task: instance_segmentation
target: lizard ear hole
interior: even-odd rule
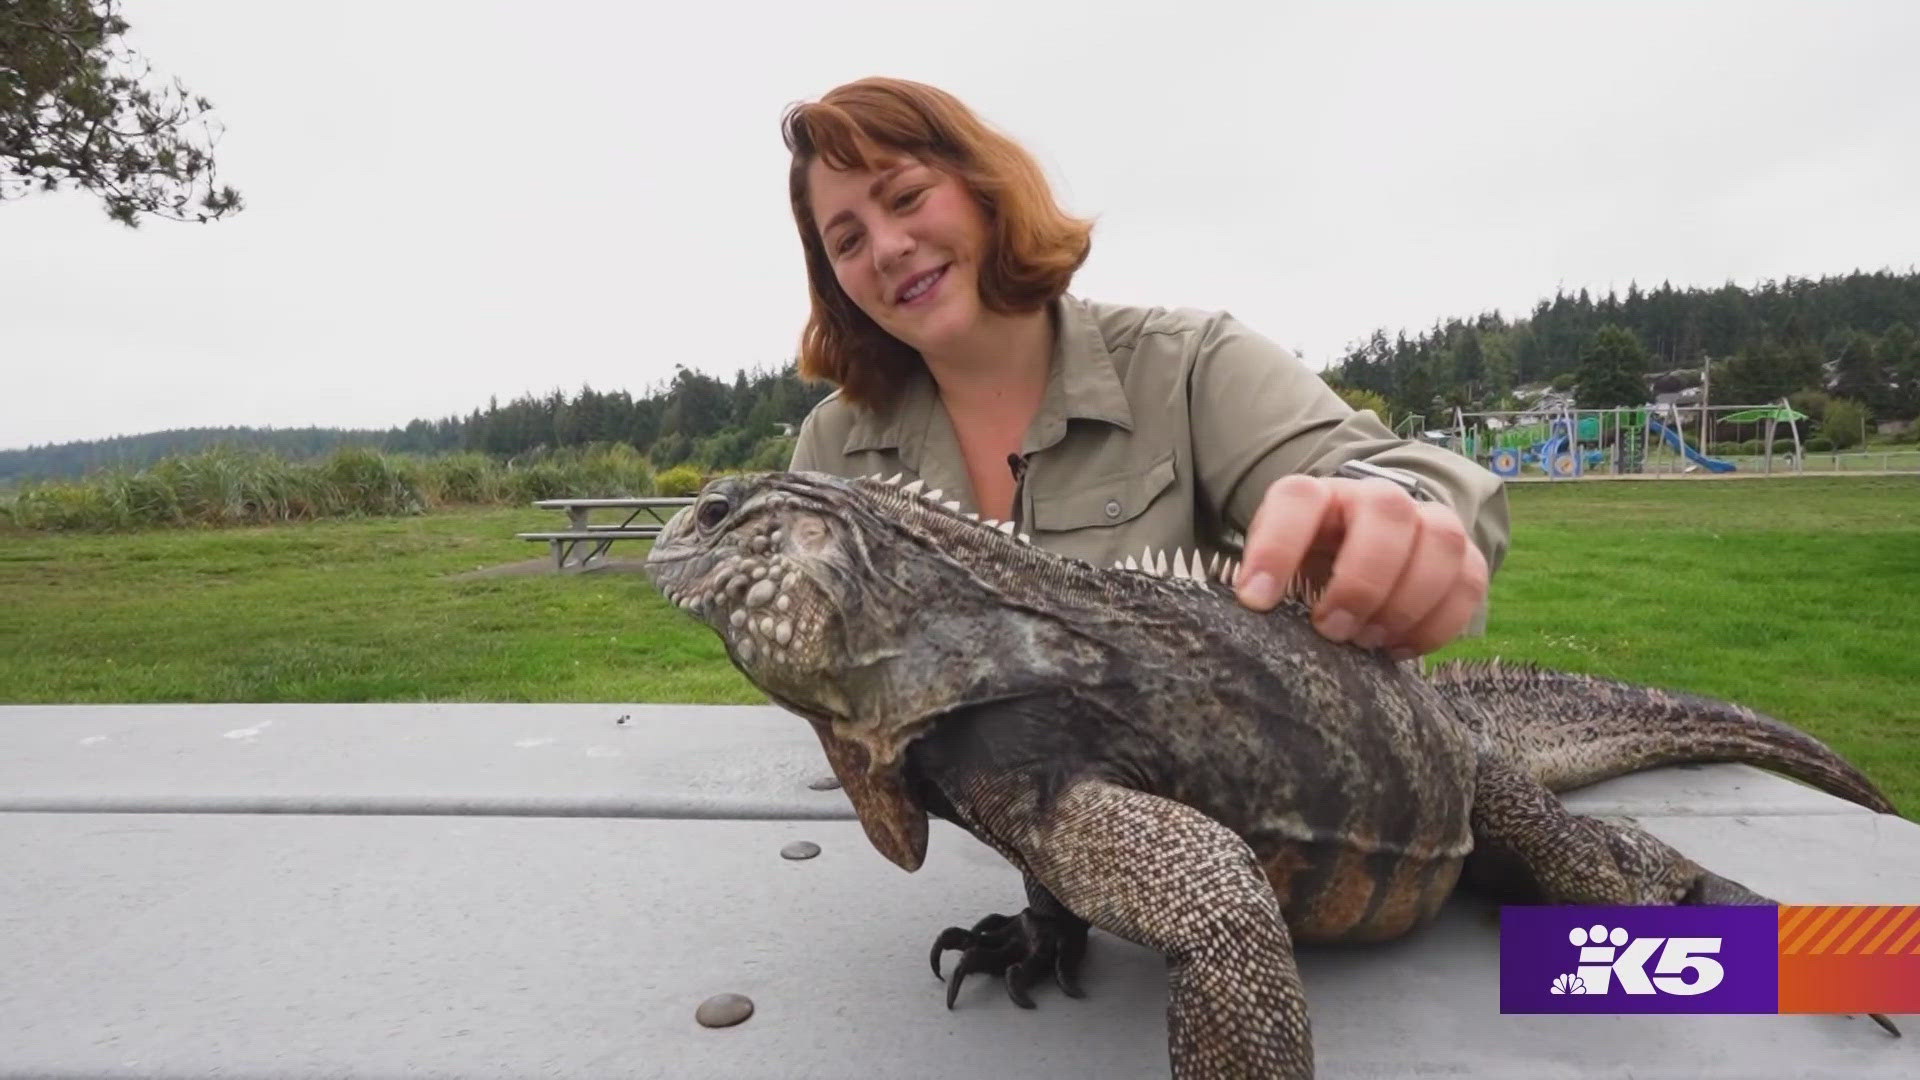
[[[716,528],[725,521],[732,509],[730,501],[725,495],[715,494],[707,497],[700,503],[696,511],[696,522],[700,529],[707,532]]]
[[[785,526],[788,547],[793,552],[813,554],[826,547],[832,539],[831,531],[825,521],[815,514],[803,513],[794,516]]]

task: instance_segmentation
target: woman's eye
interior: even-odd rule
[[[895,210],[907,210],[912,204],[917,203],[927,189],[921,188],[906,193],[895,200]]]
[[[859,237],[855,234],[846,234],[835,246],[835,253],[838,255],[844,255],[851,251],[857,243]]]

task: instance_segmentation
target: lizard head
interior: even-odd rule
[[[782,483],[772,475],[726,477],[710,483],[664,526],[645,563],[647,574],[663,595],[720,635],[735,666],[765,691],[795,695],[821,712],[836,713],[832,702],[804,700],[829,690],[832,679],[820,680],[817,673],[841,663],[832,650],[842,622],[844,530],[836,524],[845,512],[830,483]]]
[[[773,700],[810,720],[876,848],[903,867],[914,870],[924,856],[926,818],[900,773],[904,748],[939,714],[970,702],[992,679],[992,661],[976,645],[1005,606],[992,602],[992,586],[969,567],[1004,561],[1013,548],[1035,551],[993,524],[971,520],[918,485],[804,473],[770,473],[728,477],[711,482],[664,526],[646,562],[647,575],[666,597],[720,636],[734,665]]]

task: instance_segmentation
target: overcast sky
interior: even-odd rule
[[[1416,332],[1439,319],[1495,308],[1518,314],[1557,289],[1700,285],[1914,266],[1920,245],[1920,3],[1351,3],[1191,2],[733,3],[133,0],[129,39],[155,66],[213,100],[227,131],[217,161],[249,209],[217,225],[114,225],[91,195],[73,191],[0,203],[0,448],[200,425],[386,427],[557,387],[644,390],[683,364],[722,376],[790,358],[805,311],[803,267],[786,200],[778,120],[785,105],[870,73],[921,79],[952,91],[1040,156],[1069,211],[1097,217],[1094,249],[1073,290],[1103,300],[1227,310],[1321,366],[1377,326]]]

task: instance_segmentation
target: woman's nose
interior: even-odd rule
[[[916,242],[906,230],[898,227],[888,226],[874,231],[872,250],[874,254],[876,268],[882,271],[890,269],[915,250]]]

